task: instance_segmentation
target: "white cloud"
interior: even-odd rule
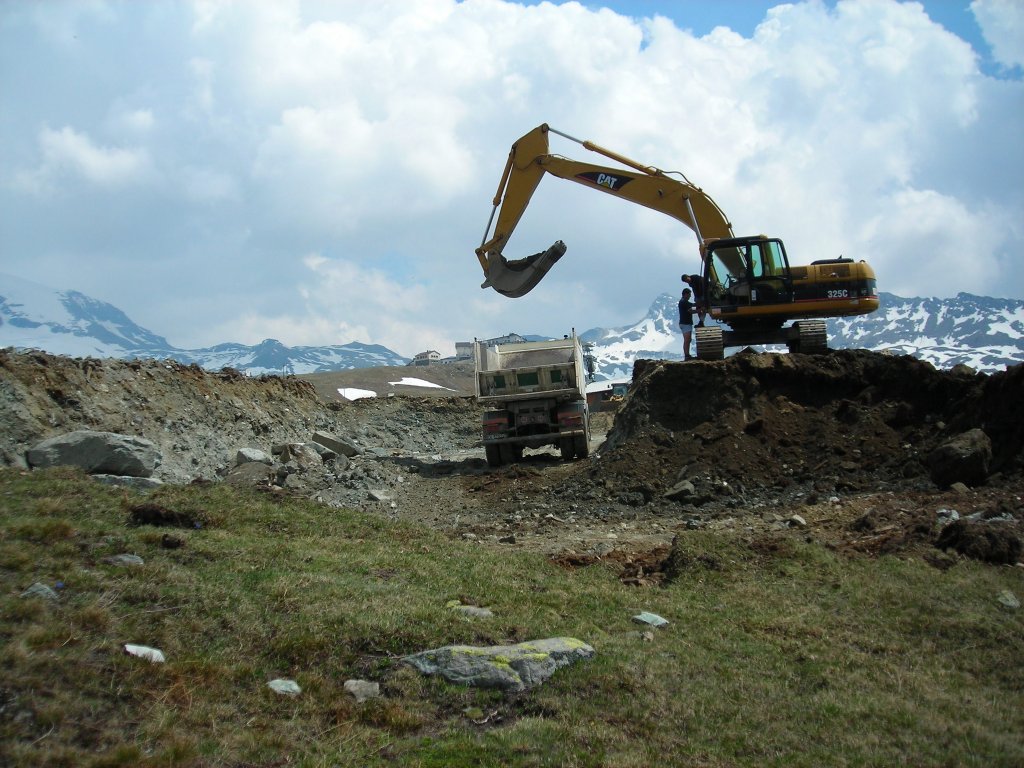
[[[927,4],[873,0],[779,4],[748,38],[721,26],[701,38],[661,17],[639,21],[576,3],[521,5],[500,0],[347,2],[202,0],[193,4],[119,4],[71,56],[11,25],[1,43],[21,44],[24,80],[0,129],[6,156],[0,171],[22,183],[0,200],[24,213],[4,218],[5,252],[22,253],[27,278],[43,254],[68,254],[67,285],[75,286],[84,230],[93,252],[159,273],[159,302],[136,299],[141,323],[194,345],[275,337],[289,345],[375,341],[408,355],[463,339],[509,332],[562,332],[634,322],[659,292],[679,290],[678,273],[698,269],[695,237],[669,218],[555,178],[544,180],[509,245],[509,257],[526,256],[564,238],[570,252],[529,296],[511,301],[478,287],[483,278],[474,255],[511,142],[543,121],[651,165],[684,172],[720,204],[740,235],[763,232],[784,238],[795,264],[842,254],[871,261],[884,291],[945,295],[963,291],[1024,297],[1024,271],[1008,255],[1021,250],[1024,163],[1021,77],[985,77],[969,44],[927,18]],[[972,7],[1005,64],[1021,61],[1012,37],[1021,4],[979,0]],[[21,193],[60,189],[66,202],[58,228],[45,202]],[[104,214],[130,205],[133,216],[117,218],[122,252],[115,254]],[[557,137],[551,150],[579,160],[606,161]],[[944,275],[969,251],[973,265],[955,283]],[[132,66],[101,66],[130,45]],[[39,88],[33,73],[52,72],[54,88]]]
[[[306,271],[295,297],[302,310],[297,313],[263,314],[248,313],[218,329],[227,338],[253,344],[266,338],[276,338],[294,346],[344,344],[355,341],[382,344],[408,357],[426,349],[436,349],[445,354],[454,354],[454,341],[442,328],[432,324],[432,301],[427,291],[417,286],[410,287],[389,277],[381,270],[362,267],[347,259],[330,259],[318,254],[309,254],[301,259]]]
[[[986,39],[992,47],[993,55],[998,62],[1007,67],[1024,67],[1024,4],[1019,0],[974,0],[970,6]]]
[[[18,179],[24,187],[38,194],[44,194],[51,191],[60,178],[66,176],[83,179],[96,186],[113,188],[137,184],[147,179],[153,170],[146,149],[99,146],[87,135],[66,126],[57,131],[45,126],[38,133],[38,144],[42,157],[41,162],[35,169],[18,173]]]

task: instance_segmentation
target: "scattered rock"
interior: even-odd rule
[[[134,554],[123,553],[104,558],[104,562],[112,565],[124,567],[136,567],[143,566],[144,562],[143,558]]]
[[[953,522],[943,528],[935,544],[938,549],[952,549],[961,554],[982,561],[997,564],[1015,564],[1021,555],[1022,547],[1021,539],[1011,530],[1004,526],[990,524],[985,522],[960,519]]]
[[[344,690],[354,697],[357,703],[360,704],[370,699],[381,697],[379,683],[358,679],[351,679],[344,682]]]
[[[694,484],[688,480],[681,480],[664,493],[664,497],[671,500],[682,501],[689,500],[695,495],[696,491]]]
[[[288,679],[274,679],[267,683],[268,687],[275,692],[281,695],[294,697],[300,695],[302,691],[300,687],[295,681]]]
[[[298,468],[305,470],[323,465],[320,453],[305,443],[289,443],[276,447],[272,450],[283,464],[294,463]]]
[[[165,655],[158,649],[142,645],[128,644],[124,644],[124,650],[127,654],[147,660],[154,663],[165,663]]]
[[[267,465],[273,464],[273,458],[261,449],[248,447],[244,447],[237,450],[235,457],[235,461],[236,467],[248,463],[259,463]]]
[[[326,432],[318,431],[313,433],[312,440],[317,443],[339,454],[350,458],[356,456],[363,454],[363,449],[356,443]]]
[[[1002,590],[997,597],[998,602],[1005,607],[1011,610],[1016,610],[1020,608],[1021,604],[1020,600],[1009,590]]]
[[[474,618],[492,618],[494,614],[489,608],[470,605],[459,605],[452,606],[452,609],[467,616]]]
[[[792,527],[805,528],[807,524],[806,520],[801,516],[797,514],[793,514],[787,521],[789,526]]]
[[[980,429],[975,428],[961,434],[937,448],[928,455],[927,462],[932,481],[941,488],[947,488],[958,482],[971,486],[983,484],[987,478],[992,457],[992,442],[986,433]]]
[[[19,595],[22,598],[40,598],[55,601],[59,599],[58,593],[48,586],[40,582],[36,582]]]
[[[38,443],[25,453],[30,467],[39,468],[68,465],[78,467],[90,474],[102,474],[119,476],[150,477],[162,459],[154,443],[144,438],[122,435],[117,433],[80,430],[46,439]]]
[[[442,647],[406,657],[402,660],[427,675],[439,675],[451,683],[479,687],[518,691],[540,685],[558,669],[594,656],[595,652],[591,646],[575,638],[562,637],[532,641],[509,646],[476,647],[463,645]]]
[[[671,622],[658,615],[647,611],[644,611],[639,614],[632,617],[632,620],[637,623],[646,624],[658,628],[666,626]]]
[[[267,484],[274,475],[274,470],[267,463],[259,462],[246,462],[236,466],[229,471],[223,480],[228,484],[240,486],[261,486]]]

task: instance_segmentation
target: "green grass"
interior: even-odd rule
[[[943,573],[917,560],[844,558],[794,537],[756,550],[709,532],[685,532],[675,581],[663,590],[626,587],[601,565],[568,573],[538,557],[448,540],[429,531],[298,500],[281,500],[221,486],[166,488],[144,497],[98,484],[71,471],[3,472],[0,484],[0,763],[21,766],[271,766],[393,765],[428,766],[759,766],[1022,765],[1024,757],[1024,611],[1008,611],[995,600],[1002,588],[1021,594],[1022,571],[964,562]],[[505,643],[558,635],[576,636],[597,648],[595,659],[559,672],[542,687],[515,696],[451,686],[399,664],[400,656],[440,645]],[[144,499],[203,522],[195,531],[128,525],[128,506]],[[385,697],[357,706],[342,687],[353,676],[380,681]],[[672,621],[647,643],[629,618],[645,609]],[[444,607],[452,598],[492,607],[496,618],[472,621]],[[18,597],[35,581],[65,584],[56,603]],[[127,642],[159,647],[169,661],[157,666],[123,654]],[[304,690],[298,698],[278,697],[265,684],[276,677],[294,678]],[[103,559],[126,551],[144,557],[143,568],[112,567]],[[179,549],[162,547],[165,532],[185,540]]]

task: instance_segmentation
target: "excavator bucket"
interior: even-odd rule
[[[566,245],[559,240],[546,250],[521,259],[509,261],[499,253],[488,252],[487,257],[486,278],[480,287],[485,288],[490,287],[509,298],[518,298],[532,290],[566,251]]]

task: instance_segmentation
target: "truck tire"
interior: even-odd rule
[[[722,329],[717,326],[707,326],[695,329],[696,347],[696,356],[702,360],[722,360],[724,356],[724,342]]]
[[[490,467],[500,467],[502,463],[499,445],[488,444],[484,446],[487,463]]]
[[[574,444],[574,451],[577,458],[584,459],[589,456],[589,442],[587,436],[577,436],[573,438]]]
[[[500,460],[502,464],[509,464],[517,462],[515,446],[508,444],[502,444],[498,446],[500,450]]]
[[[574,457],[575,451],[574,440],[571,438],[562,438],[559,442],[559,447],[562,460],[569,461]]]

